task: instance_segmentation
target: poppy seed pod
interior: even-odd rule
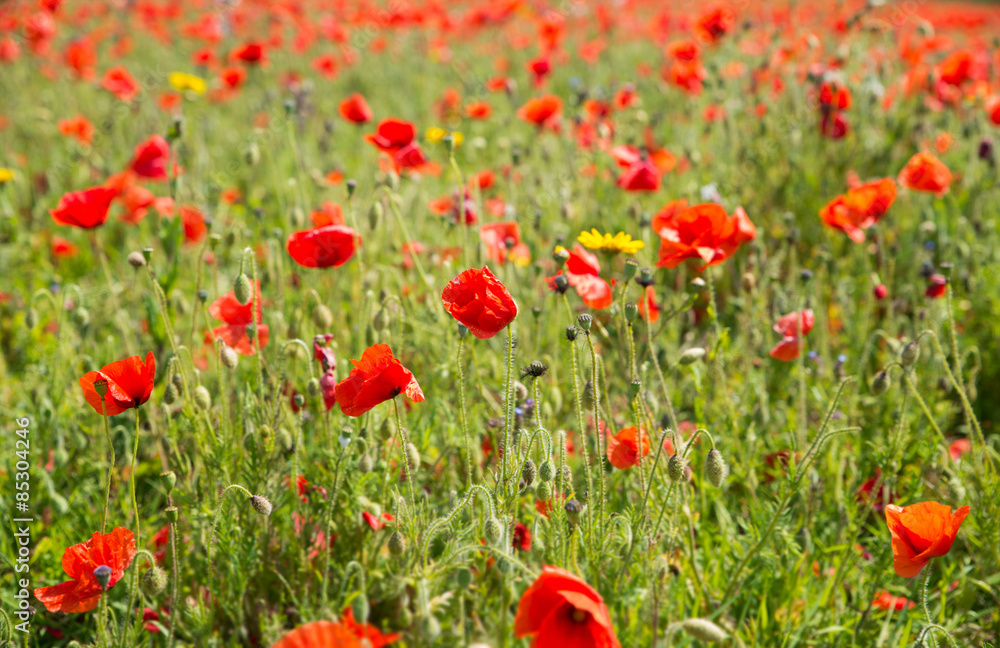
[[[169,523],[176,523],[179,518],[179,512],[177,506],[168,506],[164,511],[165,516]]]
[[[919,356],[919,342],[915,340],[904,346],[900,353],[900,362],[905,367],[910,367],[915,363]]]
[[[249,279],[246,274],[240,273],[236,278],[234,282],[233,292],[237,302],[241,305],[249,304],[253,296],[252,289]]]
[[[681,481],[684,475],[684,470],[685,464],[681,455],[674,453],[668,461],[667,468],[668,478],[675,483]]]
[[[224,344],[220,348],[219,355],[221,363],[228,369],[232,370],[235,369],[238,363],[238,355],[235,350]]]
[[[727,470],[727,466],[721,454],[716,448],[710,450],[706,459],[706,475],[710,483],[716,487],[720,487],[725,477]]]
[[[559,267],[561,267],[570,259],[570,254],[568,250],[560,246],[555,249],[552,254],[552,257]]]
[[[546,459],[539,468],[538,473],[539,479],[543,482],[550,482],[555,476],[556,469],[554,462],[550,459]]]
[[[112,569],[106,565],[101,565],[93,570],[93,575],[102,590],[107,590],[112,574]]]
[[[132,267],[137,269],[146,266],[146,261],[142,253],[138,251],[133,251],[128,255],[127,260]]]
[[[501,523],[494,517],[490,517],[486,522],[484,526],[484,536],[487,543],[496,546],[501,542],[503,533]]]
[[[460,340],[464,340],[467,336],[470,330],[463,324],[457,322],[457,328],[458,336]]]
[[[165,590],[168,583],[168,578],[166,572],[160,568],[155,566],[144,572],[140,579],[140,586],[144,594],[151,597],[159,595]]]
[[[635,399],[641,391],[642,385],[641,381],[639,379],[635,379],[630,382],[629,387],[630,399]]]
[[[645,288],[654,285],[655,281],[653,277],[652,271],[650,268],[647,267],[640,269],[638,276],[635,281]]]
[[[537,468],[535,462],[530,458],[526,460],[522,470],[522,477],[525,487],[531,486],[537,475]]]
[[[211,406],[211,395],[206,387],[200,385],[194,389],[194,403],[202,410],[208,410]]]
[[[625,317],[628,322],[633,322],[637,319],[638,315],[638,305],[634,302],[628,302],[625,304],[624,311]]]
[[[680,627],[690,636],[701,641],[712,643],[719,643],[723,641],[727,638],[727,634],[719,626],[712,622],[704,619],[696,618],[691,618],[680,623]]]
[[[260,495],[253,495],[250,499],[251,505],[256,512],[262,516],[266,517],[270,515],[272,511],[272,505],[268,499]]]
[[[363,592],[353,599],[351,606],[354,618],[357,622],[363,624],[367,622],[370,612],[370,605],[367,597]]]
[[[570,286],[567,276],[564,274],[557,274],[553,280],[553,284],[556,292],[560,294],[563,294],[567,292]]]
[[[312,312],[312,319],[315,326],[321,330],[327,330],[333,325],[333,315],[329,308],[323,304],[316,304]]]
[[[161,483],[169,496],[176,484],[176,474],[172,471],[168,471],[160,474]]]
[[[144,247],[141,252],[148,265],[151,258],[153,251],[153,247]]]
[[[585,313],[578,316],[577,321],[579,328],[586,332],[589,332],[592,326],[593,318],[590,314]]]
[[[405,552],[406,546],[406,538],[397,530],[392,533],[388,541],[388,548],[391,555],[396,556],[400,556]]]
[[[574,499],[575,500],[570,500],[565,503],[564,507],[567,517],[567,519],[573,527],[579,524],[580,516],[585,506],[580,502]]]
[[[352,198],[357,188],[357,181],[353,179],[349,179],[345,184],[349,200],[351,198]]]
[[[886,393],[890,387],[890,377],[887,371],[881,371],[874,377],[871,387],[872,391],[875,395],[880,396]]]

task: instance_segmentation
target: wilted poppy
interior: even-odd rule
[[[56,224],[72,226],[84,229],[91,229],[102,225],[107,219],[111,203],[117,194],[114,189],[104,186],[97,186],[84,190],[66,193],[60,199],[56,208],[49,211]]]
[[[741,206],[729,217],[721,206],[713,203],[705,203],[689,207],[660,222],[659,235],[661,239],[658,267],[675,268],[688,258],[699,258],[705,262],[705,267],[721,263],[735,252],[741,244],[753,240],[756,236],[756,229]]]
[[[151,350],[144,361],[137,355],[106,365],[99,371],[90,371],[78,380],[87,401],[99,414],[116,415],[128,409],[138,407],[147,401],[154,387],[155,365],[155,358]],[[100,380],[106,381],[107,387],[102,410],[102,399],[95,389],[94,382]]]
[[[780,318],[773,326],[773,330],[783,336],[782,340],[770,350],[770,356],[781,361],[788,362],[798,358],[800,349],[799,338],[806,335],[813,329],[815,318],[812,309],[806,309],[800,312],[790,313]],[[800,317],[802,322],[801,337],[799,333]]]
[[[650,453],[650,444],[648,436],[644,430],[632,426],[621,430],[613,436],[608,430],[606,452],[608,460],[617,470],[625,470],[638,464],[640,444],[643,458]]]
[[[345,416],[358,417],[385,401],[391,400],[401,393],[414,402],[423,402],[424,396],[412,372],[404,367],[393,355],[389,345],[377,344],[365,350],[360,361],[350,360],[354,367],[348,377],[336,385],[335,398]]]
[[[272,648],[362,648],[361,640],[345,625],[325,620],[321,620],[305,624],[294,629],[283,636]]]
[[[351,259],[361,242],[360,236],[351,228],[345,225],[335,225],[331,224],[289,234],[286,246],[289,254],[300,266],[313,268],[339,267]]]
[[[369,122],[373,119],[373,113],[363,95],[355,93],[339,103],[339,113],[343,119],[357,124],[361,124]]]
[[[948,192],[952,179],[951,171],[932,153],[927,150],[914,155],[899,173],[898,180],[899,184],[910,189],[917,191],[933,193],[940,196]]]
[[[944,556],[949,552],[963,521],[970,511],[970,507],[966,505],[952,512],[951,508],[933,501],[902,507],[892,504],[888,505],[885,511],[887,524],[892,537],[892,545],[895,572],[900,576],[907,578],[915,577],[932,558]]]
[[[447,311],[457,320],[468,328],[477,338],[484,339],[493,337],[514,320],[518,311],[517,305],[506,288],[485,265],[481,270],[473,268],[465,271],[446,285],[442,295],[442,301]]]
[[[93,573],[98,567],[105,566],[111,568],[111,575],[107,585],[109,589],[119,582],[130,565],[137,551],[133,532],[125,528],[117,527],[107,534],[95,533],[87,541],[67,548],[64,552],[62,563],[64,571],[72,579],[58,585],[34,589],[34,595],[50,612],[81,613],[93,610],[100,600],[102,589]]]
[[[255,346],[254,336],[250,335],[246,327],[255,322],[261,348],[268,344],[269,326],[262,324],[262,309],[260,293],[260,285],[259,280],[253,284],[254,296],[247,304],[240,304],[233,290],[215,300],[209,307],[209,315],[225,324],[213,329],[208,339],[219,338],[238,353],[244,355],[253,355]]]
[[[519,638],[532,636],[532,648],[542,648],[559,645],[568,648],[619,648],[620,645],[612,627],[609,612],[600,595],[584,581],[571,573],[558,567],[544,566],[541,574],[520,598],[514,626],[515,635]]]

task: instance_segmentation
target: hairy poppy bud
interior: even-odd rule
[[[155,566],[144,572],[140,579],[140,586],[144,594],[151,597],[159,595],[165,590],[168,583],[168,578],[166,572],[160,568]]]
[[[112,574],[112,569],[106,565],[100,565],[92,572],[98,584],[102,590],[107,590]]]
[[[260,150],[256,143],[252,143],[245,147],[243,154],[245,163],[249,166],[255,166],[259,163],[260,157]]]
[[[178,390],[176,386],[172,383],[168,383],[165,389],[163,398],[163,402],[170,405],[176,402],[178,397]]]
[[[141,252],[137,251],[133,251],[128,255],[127,260],[132,267],[137,269],[146,266],[146,261]]]
[[[172,471],[168,471],[160,474],[161,483],[169,496],[176,484],[176,474]]]
[[[552,496],[552,487],[551,482],[545,481],[541,481],[536,488],[536,498],[543,501],[548,501]]]
[[[742,275],[741,280],[741,286],[744,292],[753,292],[755,288],[756,284],[755,276],[751,272],[747,272]]]
[[[410,471],[415,471],[419,468],[421,461],[420,453],[416,446],[412,443],[407,443],[406,448],[406,456]]]
[[[73,322],[82,328],[87,326],[90,322],[89,311],[82,306],[77,308],[73,312]]]
[[[550,459],[546,459],[539,468],[538,473],[539,479],[543,482],[550,482],[555,476],[556,468],[554,462]]]
[[[384,211],[381,201],[375,201],[372,205],[368,212],[369,227],[373,230],[377,228],[378,224],[382,219]]]
[[[484,526],[484,536],[487,543],[495,546],[499,544],[502,539],[502,527],[500,522],[494,517],[490,517],[486,522]]]
[[[871,387],[873,393],[880,396],[886,393],[890,387],[890,378],[887,371],[882,371],[877,374],[873,380]]]
[[[624,311],[625,317],[628,322],[633,322],[637,319],[638,315],[638,307],[636,303],[632,302],[628,302],[625,304]]]
[[[314,377],[310,379],[307,383],[307,392],[312,396],[316,396],[320,391],[320,380]]]
[[[252,296],[252,288],[249,279],[246,274],[241,273],[235,278],[233,292],[239,304],[244,305],[250,303]]]
[[[194,403],[202,410],[208,410],[211,406],[211,395],[206,387],[200,385],[194,389]]]
[[[33,308],[29,308],[25,315],[25,324],[27,328],[32,329],[37,325],[38,321],[38,315],[37,311]]]
[[[399,556],[403,554],[406,548],[406,538],[397,530],[392,533],[388,541],[388,548],[390,553],[394,556]]]
[[[253,508],[259,515],[266,517],[270,515],[272,511],[272,505],[268,499],[260,495],[253,495],[250,500]]]
[[[705,619],[695,618],[684,620],[679,626],[690,636],[701,641],[712,643],[719,643],[725,641],[727,634],[718,626],[714,623]]]
[[[720,487],[726,475],[727,467],[725,462],[721,454],[717,449],[713,448],[709,452],[706,459],[706,475],[710,483],[716,487]]]
[[[427,616],[422,621],[422,635],[432,642],[439,637],[441,633],[441,629],[440,622],[433,616]]]
[[[220,348],[219,355],[221,363],[228,369],[235,369],[238,363],[238,354],[232,348],[224,344]]]
[[[358,460],[358,469],[361,474],[366,474],[370,472],[373,468],[373,460],[370,454],[365,453],[360,456]]]
[[[632,258],[626,259],[623,271],[625,281],[627,282],[633,279],[637,273],[639,268],[638,261]]]
[[[580,516],[585,506],[580,502],[574,499],[575,500],[570,500],[565,503],[564,508],[569,522],[574,527],[579,524]]]
[[[177,506],[168,506],[164,511],[165,516],[170,523],[176,523],[179,518],[179,512]]]
[[[900,362],[905,367],[911,367],[919,357],[919,342],[915,340],[904,346],[900,353]]]
[[[585,313],[578,316],[577,321],[579,327],[584,331],[589,332],[592,326],[593,318],[590,314]]]
[[[537,475],[537,468],[535,462],[530,458],[525,461],[522,471],[522,479],[526,487],[532,485]]]
[[[702,359],[706,354],[706,350],[703,348],[697,347],[693,347],[684,351],[678,361],[679,364],[684,365],[689,365]]]
[[[668,461],[667,468],[668,478],[674,482],[680,482],[684,475],[684,461],[680,455],[675,453],[670,458]]]
[[[571,487],[573,478],[571,467],[567,464],[562,466],[559,472],[559,479],[558,486],[561,491],[566,491]]]
[[[353,599],[351,606],[354,618],[357,622],[363,624],[367,622],[370,612],[370,605],[367,597],[363,592]]]
[[[372,320],[372,326],[374,330],[380,332],[388,329],[391,324],[391,317],[385,307],[383,306],[376,313]]]
[[[333,325],[333,316],[329,308],[323,304],[317,304],[312,311],[312,317],[314,325],[321,330],[327,330]]]
[[[582,404],[585,409],[590,410],[594,407],[595,399],[595,392],[593,382],[592,380],[588,380],[585,385],[582,392]]]
[[[472,575],[470,570],[466,568],[459,568],[456,576],[458,583],[459,587],[463,589],[467,589],[471,585],[472,579]]]

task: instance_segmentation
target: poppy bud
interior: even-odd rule
[[[556,468],[554,462],[550,459],[546,459],[541,465],[538,470],[538,477],[543,482],[550,482],[555,476]]]
[[[165,590],[168,583],[168,578],[166,572],[160,568],[155,566],[144,572],[140,579],[140,586],[144,594],[150,597],[157,596]]]
[[[368,213],[369,227],[373,230],[377,228],[378,223],[382,220],[384,209],[380,201],[376,201],[372,205]]]
[[[415,471],[419,468],[421,461],[420,453],[416,446],[412,443],[407,443],[406,448],[406,456],[410,471]]]
[[[873,290],[873,296],[879,301],[884,300],[888,293],[887,287],[883,284],[878,284]]]
[[[678,361],[682,365],[689,365],[701,360],[706,354],[706,349],[698,347],[693,347],[684,351]]]
[[[558,486],[560,491],[567,491],[571,488],[573,479],[571,467],[567,464],[562,466],[559,472],[559,477]]]
[[[639,267],[638,261],[632,258],[626,259],[623,271],[625,282],[631,281],[635,276],[638,271]]]
[[[522,477],[525,487],[531,486],[537,475],[537,468],[535,462],[529,458],[525,463],[522,470]]]
[[[882,371],[877,374],[873,380],[871,387],[873,393],[880,396],[886,393],[890,387],[890,378],[887,371]]]
[[[166,135],[166,139],[171,142],[178,140],[184,135],[184,121],[182,116],[175,116],[172,121],[171,125],[169,127]]]
[[[245,331],[248,338],[252,341],[256,338],[257,326],[253,323],[249,323],[246,327]]]
[[[439,637],[441,633],[441,629],[440,622],[433,616],[427,616],[422,621],[422,635],[432,642]]]
[[[382,306],[373,318],[372,323],[373,330],[381,332],[388,329],[391,323],[391,318],[385,307]]]
[[[638,315],[638,307],[636,303],[632,302],[628,302],[625,304],[624,311],[625,317],[628,322],[633,322],[637,319]]]
[[[360,456],[358,460],[358,469],[361,474],[366,474],[370,472],[373,468],[373,460],[370,454],[365,453]]]
[[[459,587],[463,589],[467,589],[471,585],[472,579],[472,575],[470,570],[466,568],[459,568],[456,576],[458,583]]]
[[[727,470],[726,464],[720,452],[714,448],[709,451],[706,460],[706,474],[709,481],[714,487],[720,487],[725,477]]]
[[[37,311],[33,308],[29,308],[25,315],[25,324],[28,329],[33,329],[37,325],[38,319],[38,315]]]
[[[329,308],[323,304],[317,304],[314,308],[312,314],[313,323],[318,329],[325,330],[329,329],[333,323],[333,317]]]
[[[73,312],[73,319],[75,324],[82,328],[87,326],[90,322],[89,311],[83,307],[78,307]]]
[[[939,266],[940,273],[946,278],[950,278],[952,274],[954,268],[954,264],[950,262],[942,262]]]
[[[146,265],[146,261],[141,252],[137,251],[133,251],[128,255],[127,260],[129,264],[133,267],[137,269],[142,267]]]
[[[301,393],[296,393],[293,397],[293,402],[296,408],[301,408],[305,403],[305,398]]]
[[[352,198],[357,188],[357,181],[353,179],[349,179],[345,184],[347,191],[349,199]]]
[[[268,499],[260,495],[253,495],[250,500],[252,506],[255,511],[262,516],[266,517],[270,515],[272,511],[272,505]]]
[[[459,339],[462,340],[466,338],[469,332],[469,328],[460,323],[457,323],[457,330]]]
[[[564,507],[569,523],[574,527],[578,525],[580,519],[580,515],[584,509],[584,505],[575,499],[574,500],[570,500],[565,503]]]
[[[179,512],[177,506],[168,506],[164,511],[166,517],[169,523],[177,523],[179,516]]]
[[[543,501],[547,501],[551,498],[552,494],[552,487],[550,482],[546,481],[541,481],[538,485],[536,489],[536,496],[539,500]]]
[[[800,274],[800,279],[802,283],[808,283],[813,277],[813,272],[808,269],[803,269]]]
[[[515,381],[514,386],[514,391],[516,400],[523,401],[528,398],[528,392],[527,388],[524,384],[519,381]]]
[[[399,556],[403,554],[406,548],[406,538],[397,530],[392,533],[388,541],[388,548],[391,555],[395,556]]]
[[[206,387],[200,385],[194,389],[194,403],[202,410],[208,410],[211,406],[211,395]]]
[[[577,321],[579,327],[586,332],[589,332],[592,326],[593,318],[590,314],[585,313],[578,316]]]
[[[197,291],[197,297],[201,304],[206,304],[209,294],[207,290],[202,289]]]
[[[919,342],[915,340],[904,346],[900,353],[900,362],[905,367],[911,367],[919,357]]]
[[[991,164],[994,164],[994,145],[991,139],[987,138],[983,138],[980,142],[978,148],[978,158]]]
[[[755,277],[751,272],[747,272],[742,275],[741,279],[741,283],[742,289],[746,292],[753,292],[755,288],[756,282]]]
[[[98,584],[102,590],[107,590],[112,574],[112,569],[106,565],[101,565],[94,569],[93,574]]]
[[[637,379],[633,379],[630,383],[629,387],[630,399],[635,399],[638,395],[641,390],[642,385],[641,380]]]
[[[496,546],[501,542],[503,533],[501,523],[494,517],[490,517],[486,522],[484,528],[484,536],[487,543]]]
[[[222,239],[221,235],[217,233],[212,233],[209,237],[209,247],[214,250]]]
[[[668,461],[667,468],[668,478],[674,482],[679,482],[683,478],[685,465],[682,456],[676,453],[672,455]]]
[[[172,471],[168,471],[160,474],[161,483],[169,496],[175,486],[176,482],[176,474]]]
[[[357,622],[363,624],[367,622],[370,612],[370,606],[367,597],[363,592],[353,599],[351,606],[354,618]]]
[[[312,396],[316,396],[320,391],[320,383],[318,379],[314,377],[310,379],[307,383],[307,393]]]
[[[239,304],[244,305],[250,303],[252,296],[252,288],[249,279],[246,274],[240,273],[236,278],[234,282],[234,294]]]
[[[163,402],[170,405],[176,402],[178,397],[178,390],[176,386],[172,383],[168,383],[165,389],[163,398]]]
[[[565,334],[568,341],[574,342],[578,334],[579,330],[574,326],[571,325],[566,327]]]
[[[725,641],[727,634],[718,626],[714,623],[705,619],[693,618],[684,621],[680,623],[680,627],[690,636],[701,641],[712,643],[719,643]]]
[[[235,369],[238,363],[238,354],[232,348],[227,345],[223,344],[220,348],[219,354],[221,363],[230,370]]]

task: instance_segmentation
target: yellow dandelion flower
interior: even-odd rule
[[[441,143],[447,135],[451,134],[453,138],[456,147],[461,145],[464,139],[462,132],[453,131],[449,131],[443,128],[437,126],[428,128],[425,132],[425,137],[429,143]]]
[[[202,78],[189,74],[181,72],[174,72],[169,75],[169,82],[172,87],[179,91],[191,91],[197,94],[203,94],[206,89],[206,83]]]
[[[0,167],[0,184],[13,180],[14,176],[13,172],[9,169]]]
[[[638,240],[633,240],[631,236],[622,232],[612,235],[609,233],[602,234],[595,228],[588,232],[581,232],[577,240],[586,248],[594,250],[601,250],[613,253],[635,254],[639,250],[645,248],[645,243]]]

